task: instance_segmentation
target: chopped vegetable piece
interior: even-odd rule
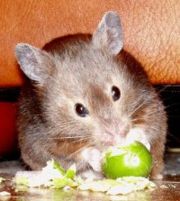
[[[46,163],[52,163],[54,169],[58,170],[63,176],[65,173],[65,172],[64,168],[60,165],[61,164],[53,160],[52,160],[49,162]]]
[[[137,176],[148,177],[151,170],[152,164],[152,157],[149,151],[148,150],[142,143],[136,141],[126,146],[113,147],[111,148],[105,153],[102,168],[104,173],[106,177],[114,179],[125,176]]]
[[[17,176],[19,177],[15,177],[15,181],[16,185],[28,186],[29,184],[28,178],[25,176]]]
[[[72,179],[75,177],[76,173],[76,165],[74,164],[66,171],[65,176],[66,177]]]

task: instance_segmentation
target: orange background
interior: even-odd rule
[[[180,18],[179,14],[180,6],[180,1],[174,0],[163,0],[159,1],[155,0],[137,0],[139,1],[130,0],[57,0],[2,0],[0,2],[0,78],[0,87],[14,86],[18,86],[22,84],[22,77],[17,67],[14,55],[14,47],[19,42],[27,42],[39,47],[45,46],[44,44],[57,37],[75,33],[92,33],[96,27],[104,12],[110,10],[116,10],[121,17],[125,36],[125,48],[142,63],[149,76],[151,81],[155,84],[175,84],[180,83],[180,68],[179,64],[180,46]]]

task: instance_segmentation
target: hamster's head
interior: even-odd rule
[[[16,47],[16,56],[22,70],[29,79],[39,97],[39,101],[42,107],[43,119],[44,117],[47,129],[50,134],[47,138],[55,139],[57,142],[63,140],[78,142],[90,146],[96,146],[101,149],[122,142],[133,129],[138,128],[147,129],[147,119],[151,118],[148,114],[150,107],[148,106],[153,104],[154,93],[146,79],[146,77],[141,74],[136,73],[120,60],[118,56],[122,49],[123,45],[123,40],[121,24],[117,13],[113,12],[108,12],[103,17],[92,37],[86,41],[78,39],[65,45],[57,50],[45,51],[31,46],[27,44],[18,44]]]

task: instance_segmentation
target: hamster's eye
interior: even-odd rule
[[[119,88],[115,86],[113,86],[111,90],[112,94],[113,100],[116,101],[119,99],[121,94]]]
[[[81,117],[86,117],[89,113],[89,112],[82,104],[78,103],[76,104],[75,105],[75,110],[78,116],[79,115]]]

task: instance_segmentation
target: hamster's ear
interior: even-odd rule
[[[52,61],[49,55],[49,54],[42,50],[34,47],[28,44],[22,43],[20,43],[16,45],[15,51],[16,57],[21,69],[25,74],[28,78],[41,84],[43,84],[49,75],[51,71],[52,65]]]
[[[105,13],[102,19],[93,35],[93,41],[94,45],[98,48],[104,49],[104,48],[112,55],[116,55],[120,52],[123,47],[123,38],[121,22],[119,17],[117,13],[112,11],[108,11],[110,12]]]

